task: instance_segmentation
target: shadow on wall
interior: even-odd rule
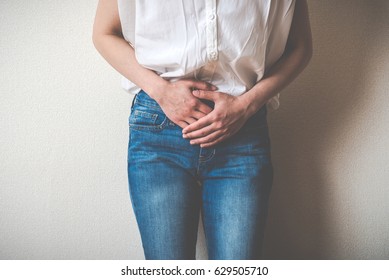
[[[341,203],[335,199],[334,185],[328,172],[330,162],[336,160],[336,155],[326,153],[332,145],[343,145],[338,141],[359,110],[363,110],[366,93],[362,83],[366,75],[365,71],[372,50],[379,41],[378,35],[383,34],[383,24],[386,20],[389,5],[384,1],[334,1],[330,4],[326,1],[309,1],[314,44],[314,56],[309,66],[301,77],[281,94],[281,106],[279,110],[269,114],[269,123],[272,140],[273,162],[275,169],[275,179],[271,198],[264,259],[315,259],[358,258],[358,256],[346,256],[341,252],[343,243],[337,238],[336,228],[341,222],[330,208],[336,203]]]

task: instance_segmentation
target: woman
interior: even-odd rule
[[[99,0],[93,32],[93,41],[98,51],[124,77],[123,86],[129,91],[136,94],[129,119],[130,133],[128,156],[128,175],[131,200],[139,228],[146,259],[194,259],[199,217],[201,212],[203,221],[209,259],[260,259],[273,173],[270,154],[270,144],[266,116],[268,107],[278,108],[278,92],[288,85],[305,68],[311,57],[312,49],[310,27],[306,0],[227,1],[223,0],[183,1],[176,0],[164,1],[151,0],[145,1]]]

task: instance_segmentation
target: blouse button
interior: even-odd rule
[[[212,60],[216,60],[217,58],[217,53],[215,51],[211,51],[210,53],[210,57]]]
[[[216,15],[214,14],[210,14],[209,16],[209,20],[214,20],[216,17]]]

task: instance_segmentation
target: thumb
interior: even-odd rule
[[[204,99],[212,101],[216,101],[217,96],[217,92],[209,91],[199,90],[195,90],[192,92],[195,97],[202,99]]]

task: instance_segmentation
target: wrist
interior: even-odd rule
[[[249,115],[247,116],[250,117],[256,113],[266,102],[264,102],[259,94],[256,94],[250,91],[249,91],[244,94],[240,96],[239,97],[244,107],[245,113]]]
[[[166,93],[166,89],[170,83],[164,79],[159,77],[158,78],[156,81],[150,83],[148,87],[144,89],[150,97],[154,99],[158,104],[162,100],[164,93],[165,91]]]

